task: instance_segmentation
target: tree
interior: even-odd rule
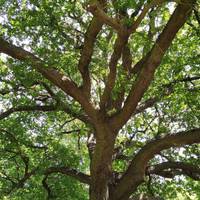
[[[161,0],[141,1],[118,0],[112,1],[101,0],[85,1],[65,1],[61,0],[53,1],[28,1],[8,0],[1,2],[0,28],[1,76],[0,82],[1,105],[0,123],[1,141],[1,162],[0,183],[2,199],[9,197],[13,199],[83,199],[102,200],[155,199],[158,193],[160,198],[173,199],[180,192],[197,198],[200,194],[198,190],[200,175],[199,160],[200,124],[199,61],[199,30],[200,20],[197,4],[194,0],[168,1]]]

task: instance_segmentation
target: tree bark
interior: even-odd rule
[[[91,163],[91,175],[90,196],[90,200],[109,200],[109,185],[112,181],[112,176],[111,169],[113,150],[114,152],[115,135],[112,131],[107,124],[99,123],[96,128],[96,144]]]

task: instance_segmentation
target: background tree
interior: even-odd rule
[[[199,164],[200,120],[199,66],[200,68],[199,29],[200,19],[198,11],[198,3],[192,0],[168,1],[161,0],[141,1],[117,0],[110,1],[104,0],[94,1],[34,0],[0,0],[0,45],[1,59],[0,66],[1,122],[0,126],[1,156],[0,186],[2,199],[74,199],[107,200],[154,199],[158,198],[171,199],[183,198],[190,199],[198,199],[200,195],[199,188],[200,171]]]

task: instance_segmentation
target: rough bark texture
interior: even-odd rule
[[[111,129],[110,131],[109,125],[104,122],[99,121],[99,123],[96,127],[96,144],[93,155],[91,163],[91,191],[90,198],[93,200],[105,200],[109,199],[109,184],[111,183],[112,179],[112,173],[111,169],[113,150],[114,152],[115,133],[114,135]]]

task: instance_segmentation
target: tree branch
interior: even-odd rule
[[[36,105],[30,106],[26,105],[22,106],[19,106],[15,108],[14,107],[7,110],[7,111],[0,113],[0,120],[4,119],[9,116],[13,113],[18,112],[33,112],[37,111],[42,112],[61,111],[62,111],[76,118],[85,123],[91,123],[90,119],[85,115],[79,114],[75,112],[66,105],[65,106],[64,104],[60,107],[56,105],[46,105],[42,106]]]
[[[96,39],[97,36],[101,29],[103,24],[100,20],[95,17],[94,17],[91,22],[85,35],[85,37],[83,47],[81,54],[80,61],[79,59],[78,67],[83,79],[83,91],[89,99],[91,87],[91,83],[89,71],[88,66],[89,68],[89,64],[91,61],[93,50]]]
[[[164,55],[179,30],[185,23],[189,14],[191,13],[193,0],[186,0],[179,5],[178,5],[167,24],[162,32],[158,38],[155,44],[150,52],[146,57],[142,59],[143,68],[139,74],[137,79],[135,83],[134,83],[121,111],[114,116],[110,121],[112,127],[117,130],[121,128],[128,120],[136,108],[138,103],[141,99],[149,86],[153,78],[156,68],[159,66]]]
[[[78,170],[67,168],[69,167],[50,167],[46,170],[45,170],[44,174],[47,175],[49,175],[53,173],[59,173],[70,176],[76,179],[81,182],[89,185],[90,183],[90,176],[85,174],[81,172],[76,171]]]
[[[55,111],[57,107],[55,105],[43,106],[34,105],[32,106],[19,106],[15,108],[11,108],[8,110],[2,113],[0,113],[0,120],[1,120],[7,117],[13,113],[15,112],[32,111],[41,111],[46,112],[51,111]]]
[[[109,99],[111,95],[111,93],[115,84],[116,75],[117,71],[117,64],[121,56],[123,49],[125,46],[127,42],[128,38],[127,36],[121,37],[123,36],[118,35],[118,37],[115,42],[113,54],[112,55],[109,64],[109,70],[110,70],[108,75],[107,78],[105,86],[104,91],[100,99],[100,107],[103,111],[105,109],[106,105],[107,104]]]
[[[180,79],[175,80],[171,82],[160,86],[159,88],[164,88],[165,90],[163,94],[160,94],[160,97],[156,96],[146,100],[146,101],[136,108],[135,112],[133,114],[135,115],[142,112],[148,108],[152,107],[153,106],[164,96],[165,96],[169,95],[173,93],[173,89],[171,87],[176,84],[179,83],[184,82],[182,83],[191,82],[196,80],[200,80],[200,76],[195,76],[193,77],[187,77]]]
[[[21,60],[21,61],[30,63],[37,71],[54,84],[61,89],[67,94],[69,95],[79,102],[83,107],[85,111],[91,118],[94,116],[95,110],[90,103],[83,93],[78,87],[76,84],[63,74],[55,69],[54,67],[48,67],[48,64],[45,63],[40,59],[31,53],[21,48],[11,44],[6,41],[2,38],[0,38],[0,52],[2,52],[16,59]]]
[[[43,178],[42,183],[42,184],[44,188],[47,192],[47,198],[45,199],[49,200],[52,196],[52,192],[47,182],[48,175],[47,175]]]
[[[46,78],[52,82],[68,94],[69,94],[72,96],[74,96],[72,89],[78,90],[77,89],[77,87],[75,83],[70,80],[65,76],[53,68],[46,68],[49,66],[40,59],[31,53],[21,48],[11,44],[6,41],[2,38],[0,38],[0,52],[2,52],[16,59],[26,62],[31,63],[34,68]]]
[[[157,103],[159,99],[158,97],[154,97],[152,98],[151,98],[147,100],[135,110],[134,115],[135,115],[142,112],[148,108],[152,107],[152,106],[156,104],[154,103]]]
[[[140,24],[142,20],[143,20],[147,13],[153,6],[158,5],[166,1],[164,0],[155,0],[151,1],[152,2],[146,4],[145,6],[144,4],[144,7],[142,11],[138,17],[134,22],[130,28],[129,29],[129,34],[134,33]]]
[[[118,32],[120,33],[124,28],[116,19],[110,17],[95,3],[93,4],[92,4],[88,7],[88,11],[90,11],[94,16],[100,20],[105,24],[109,25],[110,26]]]
[[[128,76],[131,70],[132,62],[132,55],[129,47],[127,43],[126,45],[123,49],[122,56],[122,65],[123,69],[127,72]]]
[[[147,174],[153,174],[168,178],[172,178],[177,175],[183,174],[188,176],[195,180],[200,180],[200,168],[191,164],[187,163],[179,162],[164,162],[159,164],[147,167]]]
[[[188,131],[181,132],[174,134],[170,134],[160,139],[155,140],[148,143],[139,151],[131,162],[127,170],[123,176],[120,180],[114,191],[114,192],[113,196],[116,197],[115,200],[127,200],[130,195],[138,186],[140,184],[144,181],[145,171],[148,163],[150,159],[151,159],[157,154],[163,150],[166,149],[173,147],[178,147],[186,145],[188,145],[196,143],[200,143],[200,127],[199,129],[195,129]]]
[[[200,17],[198,12],[195,8],[194,10],[194,13],[197,21],[200,26]]]

